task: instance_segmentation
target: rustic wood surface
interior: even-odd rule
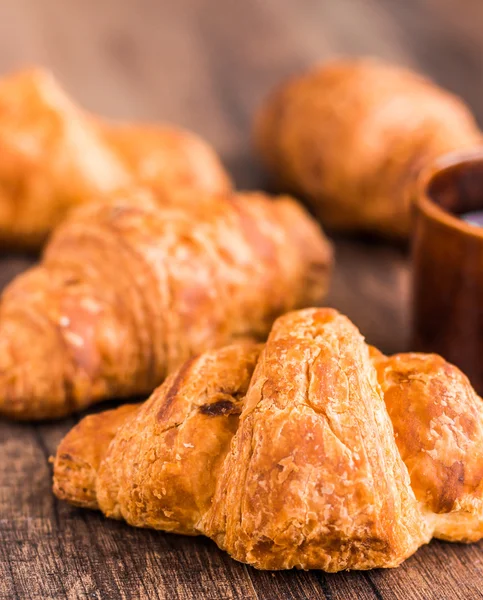
[[[108,116],[172,121],[192,129],[214,142],[241,187],[264,186],[264,179],[250,148],[250,119],[261,98],[274,83],[310,63],[337,54],[375,54],[419,68],[465,98],[483,122],[483,3],[479,0],[263,0],[181,0],[172,3],[153,0],[0,0],[0,73],[28,64],[44,64],[52,68],[75,98],[88,108]],[[483,597],[483,544],[466,546],[432,542],[396,570],[328,575],[321,572],[260,572],[233,561],[210,541],[133,529],[124,524],[105,520],[99,513],[78,510],[56,500],[51,493],[51,468],[47,460],[76,419],[27,426],[0,421],[0,599],[184,599],[192,598],[295,599],[310,598],[343,599],[474,599]],[[350,315],[370,341],[388,352],[404,349],[407,345],[409,268],[403,249],[341,239],[337,244],[337,266],[329,303]],[[32,259],[7,255],[0,260],[1,285],[30,264]]]

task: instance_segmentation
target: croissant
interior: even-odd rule
[[[314,568],[329,571],[395,567],[433,536],[454,541],[475,541],[483,537],[483,403],[471,387],[465,375],[436,355],[404,354],[386,357],[367,346],[354,324],[333,309],[307,309],[283,315],[275,323],[265,346],[239,343],[192,358],[166,380],[144,404],[126,406],[84,418],[61,442],[54,461],[54,494],[75,505],[101,510],[106,516],[127,521],[132,525],[191,535],[205,534],[233,557],[260,569]]]
[[[181,192],[199,190],[208,193],[220,193],[230,189],[230,182],[213,150],[204,142],[192,134],[167,128],[140,126],[121,126],[99,123],[75,106],[48,72],[36,69],[20,72],[0,81],[0,239],[3,245],[32,249],[39,248],[50,232],[74,206],[114,193],[131,185],[146,185],[156,193],[159,201],[164,202],[177,194],[179,184]]]
[[[19,419],[55,418],[72,413],[102,399],[149,393],[175,368],[191,356],[239,339],[265,339],[275,318],[290,309],[320,302],[326,292],[331,262],[331,246],[313,219],[291,198],[272,199],[258,193],[214,197],[198,195],[190,210],[173,206],[161,206],[148,196],[122,197],[81,207],[57,228],[47,246],[41,264],[20,275],[4,291],[0,305],[0,414]]]
[[[415,178],[425,164],[444,153],[470,147],[481,142],[482,137],[473,116],[461,100],[421,76],[406,69],[370,59],[336,60],[310,71],[284,84],[273,92],[262,107],[255,122],[254,134],[257,148],[267,167],[277,179],[281,189],[286,189],[305,197],[325,226],[344,232],[370,232],[389,238],[404,239],[410,233],[410,203]]]

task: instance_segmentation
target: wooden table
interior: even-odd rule
[[[183,1],[163,3],[155,0],[2,0],[0,7],[0,72],[27,64],[42,63],[50,66],[76,99],[91,110],[114,117],[169,120],[195,130],[214,143],[241,187],[264,186],[263,176],[250,148],[250,122],[254,109],[275,82],[306,65],[339,53],[380,55],[425,70],[443,84],[463,95],[483,121],[483,3],[479,0],[303,0]],[[259,572],[232,560],[209,541],[134,529],[124,524],[105,520],[100,514],[76,509],[57,501],[51,493],[51,469],[47,459],[76,420],[72,418],[56,423],[25,425],[0,422],[0,599],[136,599],[140,598],[261,599],[303,598],[350,599],[473,599],[483,597],[483,543],[467,546],[431,542],[397,570],[346,573],[331,576],[320,572]],[[370,341],[388,352],[404,349],[407,343],[409,270],[404,250],[342,239],[337,242],[337,269],[328,303],[349,314]],[[1,284],[30,264],[32,259],[9,256],[0,259]]]

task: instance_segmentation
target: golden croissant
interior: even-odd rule
[[[332,248],[315,221],[294,201],[287,197],[273,199],[258,193],[211,197],[197,194],[190,211],[178,206],[162,206],[141,194],[82,206],[57,228],[47,246],[41,263],[19,276],[4,291],[0,305],[0,414],[19,419],[50,418],[66,415],[103,399],[150,393],[175,368],[191,356],[242,338],[265,339],[275,318],[290,309],[319,303],[327,290]]]
[[[334,309],[307,309],[283,315],[275,322],[265,346],[239,343],[192,358],[166,380],[144,404],[126,406],[84,418],[61,442],[54,463],[54,494],[78,506],[100,509],[108,517],[125,520],[132,525],[191,535],[206,534],[234,558],[261,569],[323,569],[327,571],[395,567],[433,537],[468,542],[483,538],[483,402],[475,393],[464,374],[436,355],[404,354],[387,357],[368,347],[356,327]]]
[[[263,106],[255,122],[255,140],[259,153],[281,188],[305,196],[324,225],[335,230],[355,232],[373,232],[389,238],[405,238],[410,232],[410,205],[416,177],[426,163],[445,153],[478,145],[483,139],[472,114],[461,100],[421,76],[406,69],[370,59],[336,60],[310,71],[282,85],[271,94]]]
[[[230,181],[213,150],[194,134],[168,127],[139,125],[120,125],[98,122],[82,111],[70,100],[48,72],[35,69],[9,76],[0,82],[0,244],[28,248],[38,248],[50,232],[73,207],[113,193],[130,185],[141,185],[153,190],[158,201],[165,202],[181,192],[197,190],[213,194],[230,190]]]

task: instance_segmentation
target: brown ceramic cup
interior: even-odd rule
[[[459,217],[469,212],[483,210],[483,146],[470,152],[458,152],[446,155],[427,168],[419,178],[417,196],[414,202],[414,218],[412,247],[413,275],[413,346],[415,350],[437,353],[458,366],[465,372],[479,393],[483,393],[483,227],[467,223]]]

